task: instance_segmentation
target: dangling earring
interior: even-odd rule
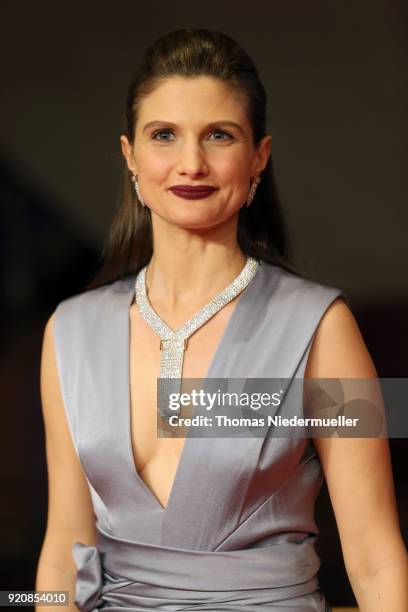
[[[255,177],[251,185],[247,200],[246,205],[248,208],[250,206],[254,198],[256,191],[257,188],[261,180],[261,178],[259,177]]]
[[[137,175],[133,174],[132,173],[131,181],[133,182],[136,194],[137,194],[137,197],[142,206],[145,207],[145,204],[141,196],[137,178]]]

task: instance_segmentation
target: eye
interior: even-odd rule
[[[166,142],[164,141],[169,141],[173,140],[165,136],[174,135],[173,131],[169,129],[162,129],[157,131],[152,134],[152,139],[154,140]],[[233,136],[227,132],[221,129],[217,129],[212,131],[211,135],[221,135],[221,138],[217,137],[216,136],[215,140],[233,140]],[[160,137],[164,134],[164,138]]]
[[[219,129],[212,131],[212,134],[220,134],[227,137],[226,139],[229,140],[233,139],[233,136],[227,132],[223,130],[217,130]],[[214,140],[225,140],[225,138],[217,138]]]
[[[163,129],[157,131],[152,134],[152,139],[162,141],[167,141],[170,139],[166,138],[155,138],[159,135],[164,134],[173,134],[172,130],[167,129]]]

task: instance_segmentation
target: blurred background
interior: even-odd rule
[[[145,46],[167,31],[183,27],[206,27],[220,30],[238,40],[255,61],[269,96],[272,151],[278,188],[295,247],[297,268],[310,278],[345,290],[381,378],[408,376],[408,279],[407,202],[408,180],[407,4],[400,1],[270,1],[240,5],[226,1],[151,3],[147,7],[135,2],[55,2],[39,0],[35,3],[2,2],[3,29],[0,44],[1,87],[0,138],[0,375],[2,404],[1,463],[2,502],[0,508],[0,589],[34,589],[36,566],[46,525],[47,479],[39,381],[42,335],[47,319],[60,301],[79,291],[93,277],[117,201],[122,170],[119,136],[128,82]],[[338,534],[325,484],[316,508],[320,537],[317,547],[322,560],[320,582],[330,604],[338,606],[355,603],[344,568]],[[408,484],[402,467],[407,448],[404,439],[390,439],[399,512],[404,538],[408,540]]]

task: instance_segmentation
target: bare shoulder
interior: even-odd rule
[[[340,536],[346,567],[349,575],[359,575],[377,568],[387,560],[387,552],[393,542],[401,541],[389,449],[388,438],[314,437],[313,442],[322,464]],[[316,331],[310,351],[304,378],[352,378],[371,379],[379,377],[353,313],[343,299],[339,298],[334,300],[324,314]]]
[[[55,348],[54,331],[55,311],[47,321],[44,331],[41,359],[41,370],[40,381],[42,410],[45,432],[48,479],[48,507],[47,530],[43,554],[50,563],[69,563],[71,540],[79,539],[85,543],[94,541],[95,524],[92,503],[88,484],[74,445],[69,427],[61,390]],[[61,562],[61,541],[64,537],[69,539],[65,553],[68,557],[65,561]]]
[[[344,300],[339,297],[333,301],[324,314],[316,331],[309,356],[305,374],[305,378],[370,378],[377,377],[376,369],[363,338],[354,315]]]

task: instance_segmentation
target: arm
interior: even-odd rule
[[[96,538],[95,519],[88,485],[74,447],[65,414],[59,382],[55,353],[53,322],[53,314],[45,326],[41,363],[41,391],[42,407],[45,430],[48,477],[48,514],[46,531],[38,563],[36,579],[36,590],[69,590],[69,605],[66,612],[73,612],[79,610],[74,603],[76,576],[77,569],[71,554],[72,545],[77,540],[89,545],[95,545]],[[60,610],[61,607],[37,606],[35,610]]]
[[[327,484],[338,528],[347,573],[361,612],[405,612],[408,608],[408,566],[407,553],[400,530],[394,487],[388,440],[387,438],[324,438],[315,437],[313,441],[320,458]],[[309,355],[305,378],[379,378],[354,318],[345,302],[339,298],[333,302],[324,315],[315,336]]]

